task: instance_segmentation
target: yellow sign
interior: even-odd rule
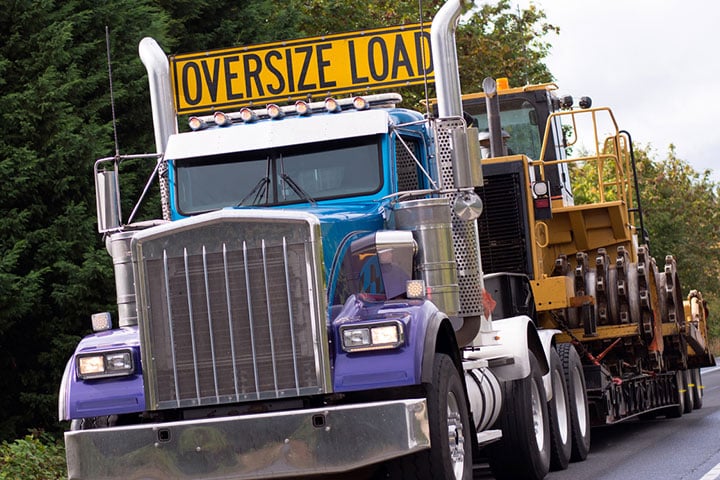
[[[172,56],[170,62],[175,107],[178,114],[197,113],[272,102],[280,102],[329,95],[362,93],[368,90],[394,88],[424,83],[433,79],[433,69],[430,51],[430,36],[428,26],[423,29],[420,24],[416,24],[303,39]]]

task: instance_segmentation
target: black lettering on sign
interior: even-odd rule
[[[202,99],[202,88],[200,72],[199,68],[196,63],[188,62],[183,66],[182,73],[182,83],[185,102],[191,106],[199,104]],[[194,90],[196,95],[191,97],[191,91],[189,81],[189,73],[190,69],[194,71],[195,86]]]
[[[368,44],[368,51],[370,74],[375,81],[382,81],[386,79],[388,75],[388,54],[387,47],[383,38],[379,37],[373,37]],[[376,44],[378,48],[380,56],[381,63],[378,68],[375,53],[376,55]]]
[[[210,96],[210,98],[213,103],[217,101],[217,90],[219,79],[219,70],[220,59],[216,58],[213,63],[213,68],[211,73],[208,67],[208,62],[205,60],[201,61],[203,72]]]
[[[273,59],[282,60],[282,55],[277,50],[270,50],[265,57],[265,63],[268,70],[277,80],[277,88],[270,83],[266,84],[267,91],[274,95],[281,94],[284,90],[286,85],[282,73],[273,63]]]
[[[336,81],[329,81],[329,82],[325,80],[325,68],[331,65],[331,61],[323,59],[323,50],[327,50],[332,48],[332,44],[321,44],[316,47],[317,63],[318,68],[319,84],[320,88],[330,88],[336,86]]]
[[[245,106],[252,103],[292,100],[322,95],[336,95],[401,85],[415,85],[432,80],[433,64],[430,52],[430,33],[417,24],[376,29],[297,40],[171,56],[170,61],[175,108],[178,114],[198,113],[220,108],[225,109]]]
[[[304,54],[304,57],[300,75],[298,82],[298,91],[306,91],[316,89],[317,85],[312,83],[310,84],[306,84],[306,79],[312,55],[313,46],[296,47],[294,52]]]
[[[409,56],[403,40],[402,35],[398,34],[395,38],[395,45],[392,63],[393,67],[391,75],[392,79],[398,79],[398,71],[400,67],[404,67],[406,71],[406,76],[412,77],[414,74]]]
[[[224,58],[224,67],[226,90],[228,100],[238,100],[244,98],[243,93],[237,93],[233,92],[232,87],[232,81],[239,76],[237,73],[231,72],[231,63],[235,62],[239,62],[239,58],[236,54],[235,56],[229,56]]]
[[[426,32],[415,32],[414,36],[415,40],[416,55],[418,70],[418,75],[424,72],[429,75],[433,72],[432,56],[430,53],[430,34]],[[427,55],[429,64],[425,64],[423,57],[424,52]]]
[[[248,97],[253,97],[253,87],[250,82],[253,80],[258,93],[258,96],[264,96],[264,90],[260,78],[260,73],[262,70],[262,63],[260,57],[255,54],[246,54],[243,58],[243,62],[245,78],[245,92]],[[254,66],[250,64],[254,64]]]
[[[290,93],[296,92],[295,91],[294,71],[293,67],[291,49],[286,49],[285,52],[286,65],[288,74],[287,81],[288,88]]]
[[[369,77],[360,77],[357,72],[358,68],[356,55],[355,50],[355,43],[353,39],[348,41],[349,56],[351,72],[351,77],[352,83],[356,85],[365,83],[369,81]]]

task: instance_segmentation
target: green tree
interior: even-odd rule
[[[141,127],[130,120],[130,113],[147,118],[146,96],[135,46],[144,31],[160,36],[164,33],[151,19],[161,17],[151,6],[135,1],[99,2],[78,1],[64,2],[19,2],[2,0],[0,26],[0,108],[2,119],[0,127],[0,256],[0,359],[4,388],[0,396],[0,438],[13,438],[32,425],[50,429],[57,421],[57,392],[60,376],[80,334],[85,333],[89,313],[108,308],[114,286],[107,255],[96,232],[92,172],[93,159],[113,152],[105,47],[105,24],[117,29],[117,62],[129,68],[117,70],[115,81],[118,104],[127,107],[127,122],[119,121],[119,132],[129,145],[146,142],[149,120]]]
[[[649,149],[636,151],[645,224],[650,237],[650,249],[654,256],[661,264],[666,254],[671,254],[677,259],[681,286],[685,295],[690,288],[700,290],[710,305],[710,312],[717,312],[720,307],[720,213],[719,185],[711,180],[710,171],[697,172],[685,161],[677,157],[675,146],[671,144],[668,148],[666,159],[654,162]],[[718,324],[714,324],[714,333],[718,335]]]
[[[512,11],[509,0],[502,0],[493,4],[485,4],[475,12],[459,30],[457,41],[463,91],[467,93],[480,91],[483,79],[489,76],[494,78],[508,77],[512,86],[550,82],[554,78],[543,61],[548,55],[551,45],[548,35],[559,34],[560,28],[546,22],[545,13],[532,3],[524,10]]]

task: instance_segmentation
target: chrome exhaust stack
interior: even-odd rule
[[[152,38],[144,37],[139,44],[139,55],[147,70],[153,118],[154,131],[157,153],[164,154],[170,136],[178,132],[177,119],[173,100],[168,58],[156,41]],[[160,165],[158,175],[161,192],[162,212],[164,220],[170,220],[169,187],[164,166]],[[157,161],[162,162],[162,157]]]
[[[459,325],[453,321],[458,345],[462,347],[470,344],[477,346],[485,343],[492,328],[490,313],[485,311],[483,301],[485,292],[480,254],[477,220],[483,205],[473,188],[483,186],[477,129],[467,129],[463,114],[455,34],[461,15],[474,5],[471,0],[448,0],[438,12],[433,20],[431,30],[431,44],[437,94],[438,118],[434,120],[434,132],[437,149],[436,156],[438,177],[444,192],[441,196],[446,197],[452,206],[452,232],[460,297]]]
[[[462,117],[461,93],[455,36],[455,33],[460,17],[475,2],[468,0],[448,0],[433,18],[431,29],[431,38],[432,56],[435,73],[435,80],[437,93],[438,111],[440,118],[453,117]]]

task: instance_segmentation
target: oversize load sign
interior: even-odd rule
[[[368,90],[398,87],[424,83],[426,70],[428,81],[432,79],[433,68],[431,59],[429,29],[422,30],[420,24],[415,24],[341,34],[174,56],[169,58],[177,114],[197,113],[243,106],[308,98],[314,96],[360,93]]]

